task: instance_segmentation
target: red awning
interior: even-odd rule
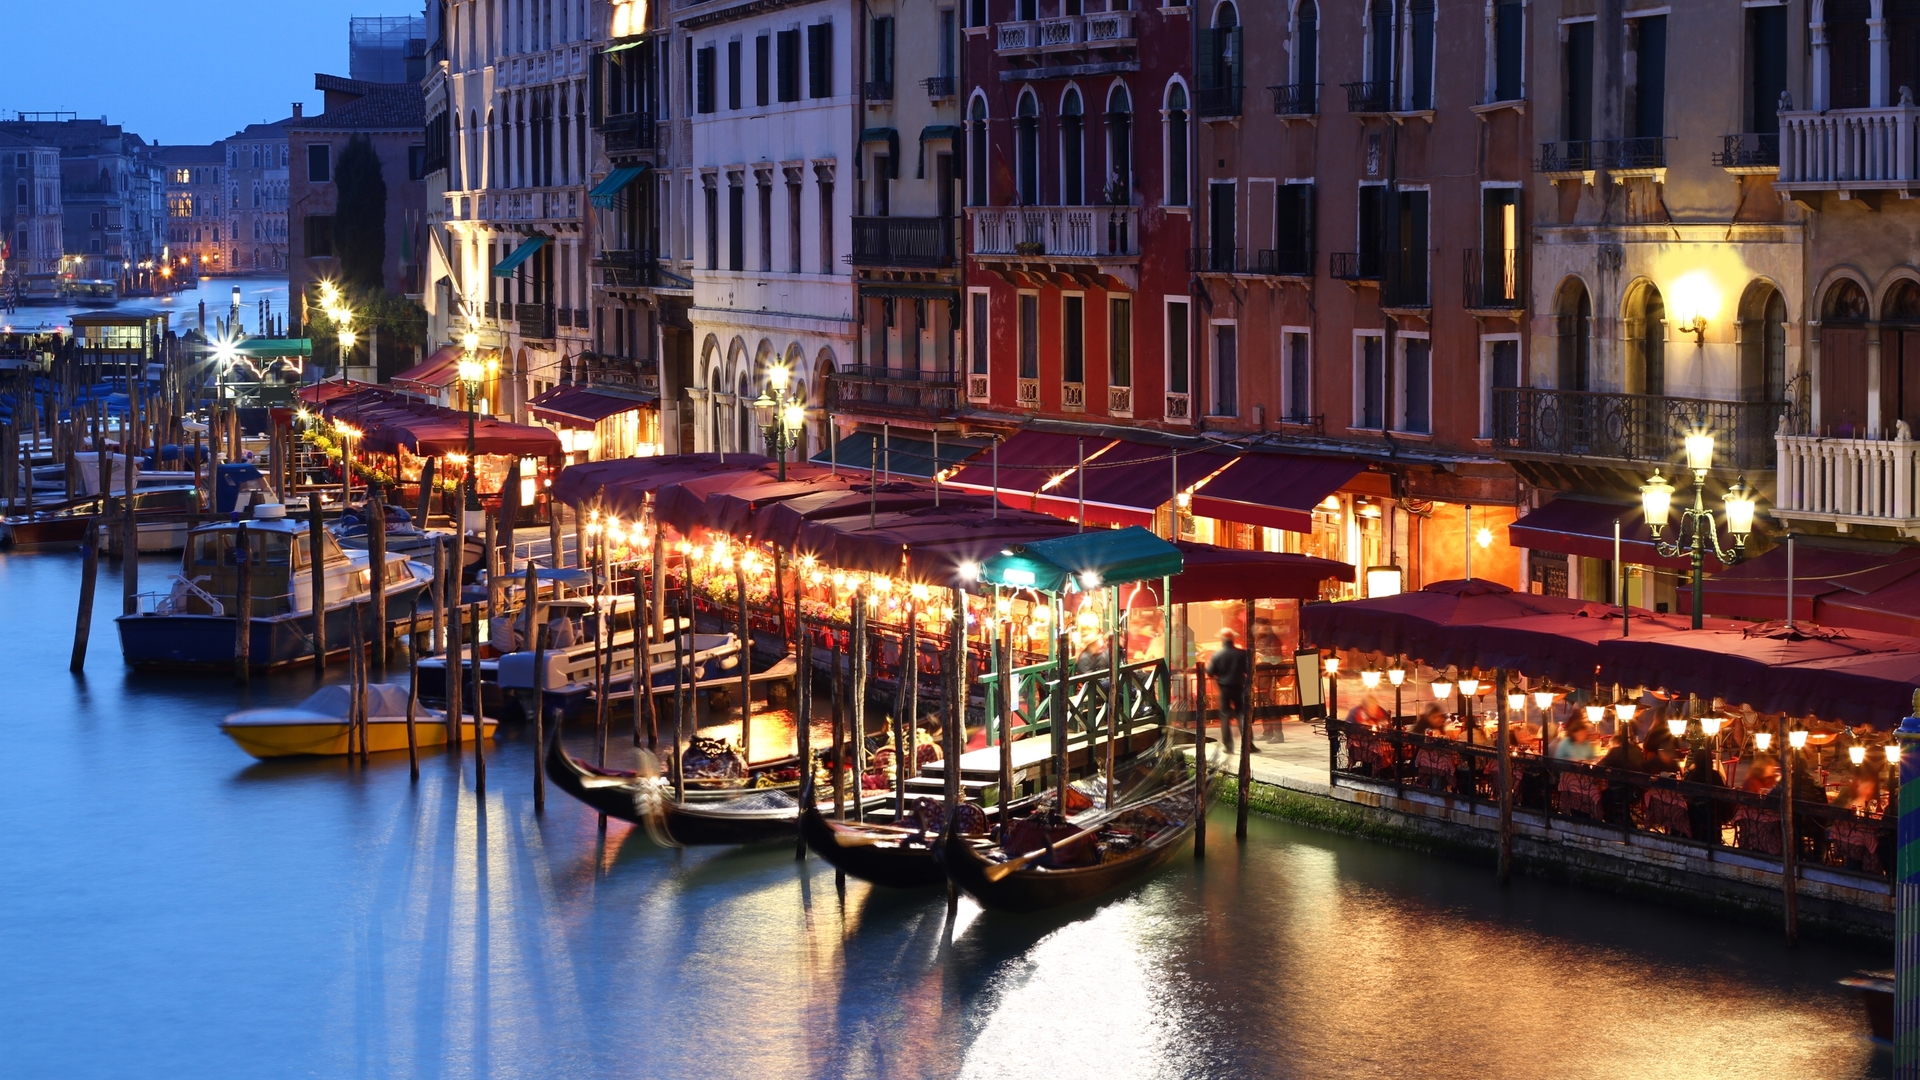
[[[1692,630],[1600,642],[1601,681],[1652,687],[1746,704],[1762,712],[1892,725],[1907,714],[1915,678],[1920,676],[1920,639],[1804,625],[1789,630],[1779,622],[1737,628]],[[1861,676],[1879,666],[1908,674]]]
[[[1081,449],[1090,458],[1117,441],[1099,436],[1080,436],[1023,430],[1000,445],[997,452],[997,487],[1003,502],[1026,509],[1032,496],[1060,476],[1063,484],[1079,464]],[[982,453],[950,480],[947,485],[985,492],[996,490],[996,452],[990,449]]]
[[[1364,470],[1365,465],[1349,458],[1243,453],[1192,493],[1192,512],[1197,515],[1297,532],[1311,532],[1313,508]]]
[[[1173,579],[1172,603],[1190,603],[1229,600],[1290,598],[1304,600],[1318,599],[1324,581],[1355,581],[1355,567],[1342,562],[1299,554],[1227,549],[1211,545],[1181,541],[1176,543],[1183,557],[1183,571]]]
[[[439,416],[419,416],[393,419],[365,432],[360,445],[371,452],[392,453],[403,447],[418,457],[434,457],[467,451],[470,442],[465,419]],[[558,437],[552,430],[541,427],[514,424],[488,418],[477,421],[472,438],[473,453],[487,455],[554,457],[562,454]]]
[[[393,376],[391,382],[403,383],[440,390],[450,385],[458,378],[458,364],[465,352],[459,345],[444,345],[434,351],[424,361]]]
[[[1443,658],[1461,646],[1462,628],[1545,613],[1571,614],[1584,608],[1587,602],[1518,592],[1489,579],[1438,581],[1418,591],[1371,599],[1308,605],[1302,609],[1302,640],[1316,645],[1406,658],[1439,665],[1458,661]]]
[[[552,498],[575,507],[601,506],[608,513],[630,518],[640,513],[647,496],[662,487],[707,473],[747,471],[768,463],[767,457],[750,454],[697,453],[654,457],[614,459],[570,466],[562,471],[551,489]]]
[[[590,388],[569,385],[553,387],[535,397],[528,403],[535,418],[571,428],[590,428],[598,422],[623,413],[640,409],[656,399],[617,396]]]
[[[1920,574],[1915,574],[1864,595],[1838,591],[1822,596],[1816,603],[1815,610],[1820,622],[1829,625],[1870,632],[1902,635],[1920,638]]]
[[[364,383],[348,379],[337,379],[324,381],[303,387],[295,395],[297,400],[309,404],[323,404],[339,398],[350,396],[375,387],[375,384]]]
[[[1667,558],[1658,554],[1638,506],[1582,500],[1561,496],[1509,525],[1509,542],[1514,546],[1605,560],[1614,559],[1614,521],[1619,520],[1622,532],[1621,555],[1627,563],[1683,570],[1690,565],[1686,558]],[[1667,539],[1674,537],[1669,527]]]
[[[1805,622],[1818,621],[1873,631],[1880,627],[1830,619],[1823,613],[1829,597],[1845,606],[1847,601],[1898,583],[1920,572],[1920,549],[1879,545],[1881,550],[1828,546],[1802,540],[1795,545],[1793,568],[1794,619]],[[1784,544],[1708,578],[1704,587],[1707,614],[1760,621],[1782,620],[1786,615],[1787,548]],[[1683,589],[1678,598],[1681,613],[1691,612],[1691,593]]]

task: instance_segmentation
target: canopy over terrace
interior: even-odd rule
[[[1435,582],[1418,591],[1365,600],[1309,605],[1302,610],[1302,639],[1321,646],[1392,656],[1408,656],[1436,665],[1462,662],[1448,658],[1467,648],[1463,629],[1500,621],[1549,614],[1571,615],[1584,609],[1588,602],[1517,592],[1496,582],[1480,579]]]
[[[355,395],[364,391],[381,389],[375,384],[366,383],[344,378],[326,380],[303,387],[294,395],[298,401],[311,405],[328,403],[336,399]]]
[[[1599,648],[1602,680],[1630,686],[1642,685],[1748,705],[1757,711],[1892,726],[1908,715],[1915,689],[1920,686],[1920,641],[1910,638],[1809,626],[1790,628],[1780,623],[1670,633],[1602,641]]]
[[[1791,575],[1788,570],[1788,550],[1784,544],[1708,578],[1704,586],[1707,613],[1760,621],[1782,620],[1787,614],[1786,596],[1791,583],[1794,620],[1872,631],[1904,633],[1920,632],[1920,607],[1906,607],[1909,618],[1888,621],[1875,616],[1890,610],[1878,594],[1901,595],[1896,587],[1920,573],[1920,550],[1905,545],[1856,543],[1842,547],[1802,540],[1794,545]],[[1683,613],[1691,610],[1691,594],[1683,592],[1677,596]]]
[[[696,453],[667,456],[616,459],[573,465],[562,471],[551,489],[552,498],[577,508],[597,506],[608,513],[627,517],[638,516],[645,504],[646,496],[670,484],[710,473],[745,472],[770,463],[770,458],[751,454]]]
[[[1179,575],[1184,563],[1180,549],[1143,528],[1136,527],[1080,533],[1009,545],[1006,550],[986,560],[979,570],[979,579],[990,584],[1019,588],[1033,588],[1048,593],[1087,592],[1104,587]]]
[[[403,448],[419,457],[432,457],[467,451],[469,414],[413,399],[391,391],[373,389],[332,400],[323,406],[324,417],[349,422],[362,429],[360,446],[367,451],[392,454]],[[548,429],[510,423],[487,417],[474,421],[473,452],[511,456],[555,456],[561,452],[558,437]]]
[[[1300,554],[1229,549],[1187,541],[1175,541],[1184,563],[1180,574],[1173,580],[1171,601],[1177,604],[1254,599],[1286,599],[1309,600],[1318,598],[1324,581],[1353,582],[1356,568],[1343,562]]]

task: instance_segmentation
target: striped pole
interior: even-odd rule
[[[1898,806],[1898,842],[1895,888],[1896,939],[1895,975],[1894,1074],[1897,1080],[1920,1080],[1920,691],[1915,691],[1910,715],[1895,733],[1900,747]]]

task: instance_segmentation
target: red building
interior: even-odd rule
[[[1185,169],[1170,175],[1168,144],[1180,148],[1171,161],[1183,167],[1187,137],[1185,112],[1165,112],[1170,97],[1183,101],[1192,39],[1187,7],[1127,10],[1123,0],[1088,0],[969,0],[964,104],[967,291],[964,303],[967,399],[973,404],[1055,418],[1181,427],[1192,424],[1191,308],[1185,259],[1192,233]]]

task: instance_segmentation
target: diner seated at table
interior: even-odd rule
[[[1376,730],[1386,729],[1392,726],[1392,718],[1387,710],[1372,693],[1363,694],[1361,701],[1350,710],[1346,718],[1348,722]]]
[[[1764,794],[1771,791],[1778,782],[1781,774],[1778,758],[1771,754],[1759,753],[1754,756],[1749,766],[1745,780],[1741,783],[1741,790],[1749,793]]]
[[[1646,758],[1639,745],[1634,742],[1630,728],[1619,729],[1610,741],[1610,748],[1597,763],[1603,767],[1646,772],[1647,766]]]
[[[1445,737],[1447,733],[1446,718],[1440,705],[1429,701],[1418,711],[1409,733],[1431,737]]]
[[[1690,836],[1695,840],[1717,842],[1720,837],[1721,826],[1731,819],[1732,805],[1709,796],[1689,796],[1687,800]],[[1689,753],[1681,779],[1688,783],[1725,787],[1725,782],[1715,765],[1711,751],[1701,747]]]
[[[1804,756],[1795,756],[1793,766],[1793,797],[1796,802],[1814,802],[1825,804],[1831,802],[1824,786],[1811,770]],[[1767,793],[1768,798],[1777,801],[1784,797],[1784,783],[1777,782]]]
[[[1880,813],[1881,787],[1879,777],[1871,772],[1863,770],[1852,774],[1842,789],[1838,805],[1866,815]]]
[[[1566,722],[1562,729],[1562,736],[1554,741],[1552,755],[1555,759],[1577,761],[1591,761],[1598,755],[1598,748],[1595,743],[1593,725],[1583,717],[1574,717]]]
[[[1666,773],[1677,772],[1684,752],[1684,747],[1668,728],[1661,726],[1650,732],[1641,745],[1646,771],[1654,773]]]

